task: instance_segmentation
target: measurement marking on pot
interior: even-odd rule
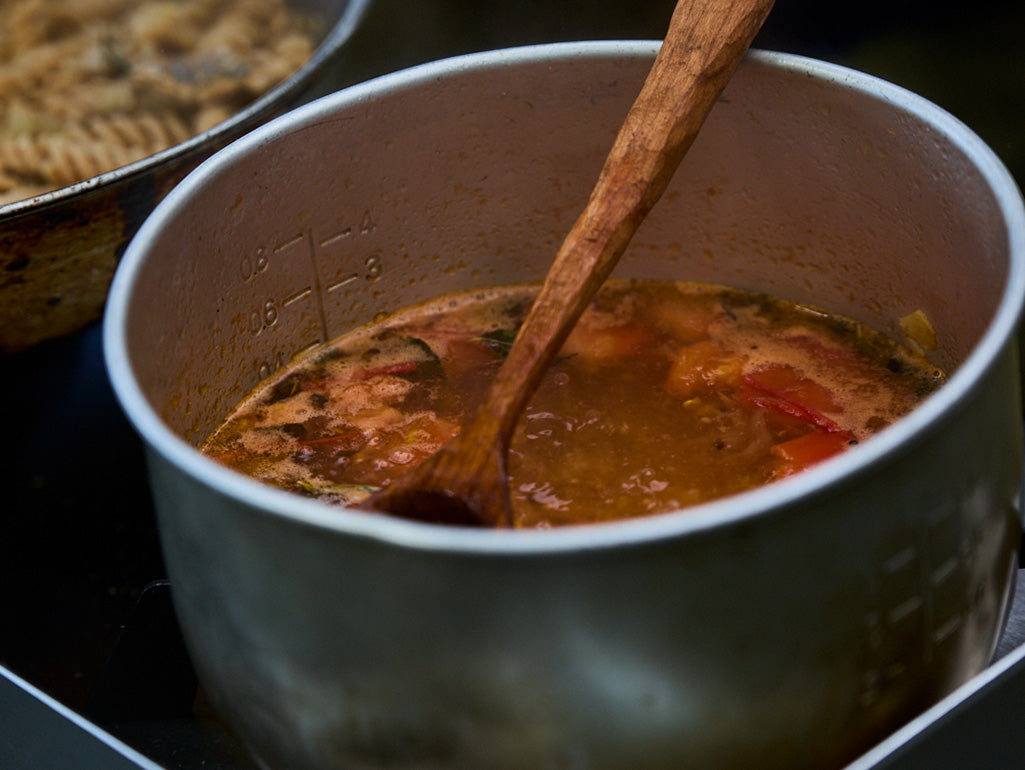
[[[266,379],[285,365],[286,361],[286,356],[279,352],[275,352],[269,360],[264,360],[257,362],[257,367],[258,381]]]
[[[883,670],[883,678],[885,681],[892,682],[901,677],[907,673],[907,665],[901,662],[894,662],[887,665]]]
[[[959,566],[960,562],[956,556],[951,556],[937,567],[933,569],[930,575],[930,582],[933,587],[938,586],[950,579]]]
[[[931,509],[924,525],[902,543],[895,543],[871,578],[873,600],[865,617],[866,658],[859,703],[870,706],[901,678],[943,664],[956,654],[958,642],[971,622],[973,610],[959,605],[950,597],[963,595],[973,582],[964,567],[975,559],[979,546],[978,527],[967,528],[959,512],[972,506],[970,490]],[[976,585],[976,593],[983,589]]]
[[[243,280],[247,282],[266,270],[269,265],[269,261],[264,249],[261,247],[255,251],[255,259],[248,256],[243,256],[240,263],[240,270]]]
[[[302,241],[303,239],[303,234],[299,233],[285,241],[281,242],[272,248],[274,253],[280,252]]]
[[[939,645],[954,634],[963,624],[963,618],[960,616],[954,616],[945,623],[933,630],[933,641],[935,645]]]
[[[308,227],[305,232],[312,269],[313,277],[313,294],[316,304],[321,331],[322,338],[326,340],[331,338],[328,327],[320,282],[320,275],[317,257],[317,243],[313,236],[312,230]]]
[[[891,625],[895,625],[908,617],[922,608],[924,603],[922,598],[917,595],[913,595],[891,609],[887,613],[887,622]]]
[[[288,306],[296,302],[306,298],[312,293],[312,287],[305,287],[287,297],[282,302],[282,306]]]
[[[274,299],[267,299],[259,309],[251,312],[248,316],[248,324],[250,333],[254,336],[261,334],[264,330],[276,325],[279,317],[278,305]]]
[[[352,227],[346,227],[333,235],[330,235],[321,240],[319,245],[322,247],[327,247],[338,241],[342,240],[351,236],[352,232]]]
[[[357,273],[353,273],[333,282],[327,286],[327,292],[333,292],[353,282],[358,280],[359,276]]]
[[[918,550],[913,546],[909,545],[889,558],[884,563],[884,570],[890,574],[896,573],[918,558]]]
[[[934,509],[929,512],[928,523],[931,529],[938,529],[946,522],[950,521],[955,517],[956,510],[953,505],[943,505]]]

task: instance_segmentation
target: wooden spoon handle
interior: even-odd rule
[[[615,141],[584,210],[560,248],[538,296],[481,407],[459,435],[426,461],[370,497],[363,506],[404,516],[448,523],[511,526],[513,522],[506,475],[506,452],[520,414],[578,318],[615,265],[640,223],[658,200],[723,88],[728,82],[772,6],[772,0],[679,0],[664,42],[650,72]]]
[[[483,419],[478,440],[486,440],[486,434],[495,430],[507,445],[519,416],[576,321],[615,266],[642,221],[661,196],[704,121],[772,7],[773,0],[679,0],[663,44],[643,86],[615,140],[587,204],[557,254],[544,285],[486,399],[489,414],[499,419]]]

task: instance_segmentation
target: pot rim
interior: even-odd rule
[[[584,57],[653,57],[660,41],[586,41],[542,44],[467,54],[411,67],[349,87],[302,106],[259,127],[206,160],[167,195],[146,220],[124,254],[111,287],[103,330],[105,360],[114,391],[124,410],[151,450],[201,483],[260,512],[340,535],[355,536],[410,549],[472,554],[541,555],[636,545],[694,534],[731,523],[764,516],[863,473],[886,456],[927,435],[966,398],[1013,339],[1025,299],[1025,205],[1014,178],[993,151],[962,122],[937,105],[895,84],[842,66],[792,54],[752,49],[747,58],[758,66],[790,71],[864,93],[913,115],[950,138],[971,161],[989,184],[1004,218],[1009,255],[1007,277],[998,306],[983,336],[947,382],[913,411],[869,441],[800,474],[749,491],[683,509],[633,519],[540,530],[502,530],[463,528],[423,523],[326,504],[268,486],[208,459],[163,423],[135,380],[128,353],[126,323],[132,291],[150,248],[177,209],[209,179],[230,168],[235,158],[345,107],[473,69],[505,67],[539,59],[553,63]]]
[[[170,166],[177,160],[227,139],[248,125],[255,125],[262,115],[270,112],[306,87],[329,59],[334,56],[351,37],[372,0],[347,0],[345,8],[304,64],[289,76],[241,110],[220,123],[177,144],[128,164],[72,184],[0,206],[0,223],[66,203],[138,175],[159,171],[163,167]]]

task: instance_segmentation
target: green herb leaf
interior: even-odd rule
[[[501,358],[505,358],[508,354],[517,335],[519,329],[499,329],[474,338],[474,340],[482,343],[494,352]]]
[[[411,336],[404,337],[404,342],[416,349],[416,354],[412,357],[419,362],[417,367],[411,372],[401,375],[406,379],[416,382],[425,382],[445,379],[445,372],[441,360],[429,345],[422,339]]]

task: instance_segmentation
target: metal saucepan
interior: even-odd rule
[[[135,231],[165,193],[206,157],[271,117],[333,89],[331,79],[342,47],[350,39],[370,0],[296,0],[291,5],[323,18],[325,33],[310,59],[295,73],[240,112],[207,131],[157,154],[73,185],[0,207],[0,354],[26,348],[42,341],[73,332],[100,317],[118,260]]]
[[[206,162],[160,204],[127,250],[114,282],[104,326],[107,362],[117,395],[146,442],[162,540],[183,631],[209,698],[267,768],[606,768],[631,767],[802,768],[838,766],[985,667],[996,645],[1016,568],[1023,455],[1015,329],[1025,294],[1025,213],[1019,191],[992,152],[962,124],[921,98],[873,78],[808,59],[763,52],[751,53],[715,108],[672,184],[616,270],[619,276],[713,281],[813,303],[896,332],[896,319],[921,308],[940,335],[936,361],[951,373],[948,383],[910,415],[872,440],[800,476],[711,504],[640,520],[548,531],[469,531],[334,508],[263,486],[205,459],[194,447],[241,396],[297,352],[389,311],[450,290],[540,278],[585,199],[616,130],[652,61],[656,43],[562,44],[492,52],[424,65],[335,93],[259,128]]]

